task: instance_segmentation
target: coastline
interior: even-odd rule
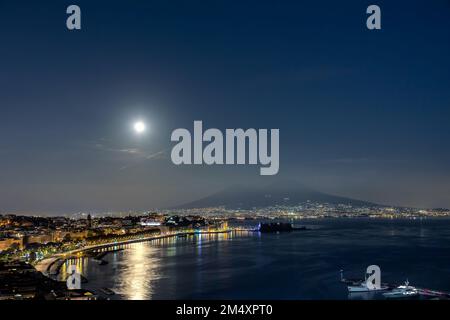
[[[238,232],[255,232],[255,230],[249,229],[227,229],[229,230],[205,231],[192,231],[161,235],[158,236],[141,238],[103,244],[93,245],[78,249],[73,250],[66,252],[57,254],[39,261],[35,265],[36,270],[48,277],[54,277],[58,276],[61,267],[67,260],[81,256],[89,252],[97,253],[100,251],[112,248],[111,252],[113,252],[117,246],[150,241],[181,236],[186,236],[200,234],[216,234]]]

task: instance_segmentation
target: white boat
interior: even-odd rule
[[[414,287],[409,285],[409,281],[407,280],[404,285],[399,286],[391,291],[389,292],[383,293],[384,298],[404,298],[415,297],[419,296],[419,291]]]
[[[341,282],[344,282],[348,284],[347,288],[349,293],[361,293],[368,292],[383,291],[389,289],[389,287],[385,285],[381,285],[381,287],[379,288],[369,288],[367,285],[367,273],[364,280],[355,280],[357,279],[349,280],[344,278],[343,275],[343,270],[341,270]]]
[[[362,282],[358,285],[351,285],[347,286],[349,293],[366,292],[383,291],[389,289],[389,287],[385,286],[382,285],[381,287],[377,288],[369,288],[366,281]]]

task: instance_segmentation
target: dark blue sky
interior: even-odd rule
[[[450,1],[185,1],[40,1],[0,0],[0,211],[68,212],[90,209],[109,210],[142,209],[182,203],[238,183],[266,183],[289,177],[322,191],[388,204],[434,207],[450,207],[450,127]],[[192,128],[193,120],[203,120],[205,127],[228,128],[280,128],[280,174],[274,177],[260,177],[258,167],[216,166],[174,166],[170,160],[170,133],[177,128]],[[66,6],[77,3],[82,9],[82,31],[69,32],[65,26]],[[370,31],[365,27],[366,7],[377,3],[382,9],[382,30]],[[130,132],[130,122],[144,117],[151,129],[144,137],[138,138]]]

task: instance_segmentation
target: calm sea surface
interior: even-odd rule
[[[110,263],[101,266],[92,259],[85,258],[67,262],[62,268],[61,277],[66,277],[67,264],[77,264],[89,283],[82,285],[89,289],[108,287],[117,293],[112,299],[349,299],[346,288],[339,280],[339,270],[344,268],[346,278],[362,278],[367,266],[373,264],[380,265],[382,282],[402,283],[407,279],[415,286],[450,292],[450,219],[422,219],[411,220],[357,219],[330,219],[300,220],[302,225],[308,225],[313,230],[276,234],[244,233],[240,234],[198,235],[185,238],[174,238],[130,245],[125,250],[109,254],[103,259]],[[353,299],[370,298],[363,295],[349,297]]]

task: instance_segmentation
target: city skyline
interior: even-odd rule
[[[404,318],[406,299],[413,313],[435,299],[427,315],[450,299],[450,150],[447,145],[450,140],[450,0],[402,0],[298,1],[250,0],[241,1],[81,0],[36,1],[0,0],[0,300],[21,315],[20,300],[30,306],[30,317],[35,317],[40,305],[46,308],[41,314],[63,315],[70,301],[88,301],[88,315],[98,307],[102,315],[127,313],[126,301],[142,301],[129,307],[145,307],[144,314],[197,318],[265,317],[302,315],[309,306],[315,311],[341,309],[346,316],[357,307],[398,305]]]

